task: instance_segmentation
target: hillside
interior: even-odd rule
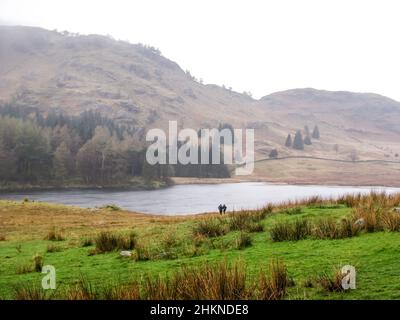
[[[267,158],[271,150],[277,148],[280,157],[302,155],[349,160],[355,152],[358,160],[373,159],[398,161],[400,150],[400,103],[386,97],[369,93],[334,92],[311,89],[297,89],[274,93],[257,100],[245,95],[214,85],[202,84],[180,68],[178,64],[161,55],[157,49],[115,40],[104,36],[92,35],[84,36],[25,27],[2,27],[0,29],[0,102],[13,101],[18,104],[36,109],[45,114],[52,110],[76,115],[86,110],[97,110],[115,120],[135,126],[138,137],[142,138],[146,129],[154,127],[166,127],[169,120],[178,120],[180,127],[216,127],[220,123],[228,123],[240,128],[256,128],[256,159]],[[321,134],[321,140],[313,140],[313,144],[300,151],[284,147],[285,140],[288,133],[294,134],[297,129],[303,129],[306,124],[311,129],[318,124]],[[269,171],[263,171],[260,166],[254,176],[269,180]],[[400,180],[400,164],[390,174],[394,180]],[[365,173],[362,169],[352,181],[362,184]],[[299,167],[300,175],[308,174],[307,168]],[[326,166],[334,170],[334,165],[327,163],[320,170],[324,171]],[[281,181],[295,181],[296,177],[290,177]],[[374,171],[379,177],[380,166]],[[310,161],[306,164],[313,166],[314,162]]]

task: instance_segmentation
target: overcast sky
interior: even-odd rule
[[[205,83],[225,84],[238,91],[251,91],[257,98],[276,91],[302,87],[311,87],[330,90],[345,90],[363,92],[375,92],[400,100],[400,1],[396,0],[242,0],[141,0],[0,0],[0,24],[12,24],[38,26],[49,29],[66,30],[83,34],[95,33],[108,35],[135,43],[140,42],[158,47],[166,57],[176,61],[183,69],[187,69],[198,78],[203,78]]]

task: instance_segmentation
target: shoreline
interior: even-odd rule
[[[55,186],[47,185],[22,185],[8,186],[0,185],[0,194],[5,193],[37,192],[54,191],[78,191],[93,190],[116,191],[137,191],[154,190],[167,188],[173,185],[173,184],[163,181],[153,181],[153,182],[137,184],[105,185],[107,186],[97,185],[68,185],[64,186],[54,185]]]
[[[317,181],[293,181],[289,179],[280,181],[281,180],[273,180],[261,177],[256,177],[248,179],[240,178],[186,178],[174,177],[172,179],[175,185],[207,184],[215,184],[238,183],[265,183],[271,185],[286,185],[309,186],[320,186],[343,187],[377,187],[396,188],[400,188],[400,181],[398,184],[384,183],[376,183],[372,184],[368,182],[350,183],[342,182],[324,182],[324,183]]]
[[[16,193],[42,192],[83,191],[87,190],[112,191],[147,191],[163,189],[175,186],[196,184],[201,185],[231,184],[242,183],[265,183],[271,185],[284,185],[307,186],[343,187],[371,187],[400,188],[400,183],[396,184],[388,183],[376,183],[362,182],[356,183],[334,182],[326,181],[323,183],[319,181],[293,181],[289,179],[280,181],[261,177],[245,178],[239,178],[235,177],[231,178],[202,178],[180,177],[172,177],[171,179],[172,183],[162,183],[158,182],[154,184],[122,185],[107,186],[93,185],[59,186],[43,186],[37,185],[5,187],[0,186],[0,194],[5,193],[9,194]]]

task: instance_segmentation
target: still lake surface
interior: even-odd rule
[[[278,203],[289,200],[298,200],[317,195],[323,197],[335,197],[345,194],[368,193],[372,191],[385,191],[389,193],[400,192],[400,188],[374,187],[330,186],[281,185],[255,182],[244,183],[204,184],[178,185],[164,189],[143,191],[120,191],[98,190],[20,192],[22,193],[0,193],[0,199],[6,199],[21,200],[25,198],[38,201],[71,205],[87,208],[99,207],[106,204],[114,204],[126,210],[136,211],[145,213],[171,215],[194,214],[215,211],[220,203],[226,204],[229,211],[235,210],[260,208],[268,203]]]

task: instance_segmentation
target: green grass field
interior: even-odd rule
[[[60,229],[66,239],[59,241],[43,240],[47,229],[32,233],[32,237],[27,236],[26,231],[19,237],[15,230],[6,229],[4,219],[0,229],[5,235],[5,240],[0,242],[0,297],[4,299],[14,299],[16,288],[22,284],[40,285],[43,273],[30,271],[23,271],[22,267],[32,265],[32,257],[36,254],[42,255],[44,265],[54,265],[57,273],[57,291],[70,287],[83,277],[89,281],[94,288],[101,288],[106,285],[127,283],[147,275],[164,277],[184,266],[196,266],[223,261],[240,261],[245,264],[247,279],[252,279],[262,270],[267,269],[271,259],[278,258],[283,261],[294,284],[288,288],[285,299],[400,299],[400,232],[381,231],[372,233],[362,232],[355,237],[333,240],[320,240],[310,237],[304,240],[275,242],[271,240],[270,229],[279,222],[292,222],[302,218],[312,222],[329,217],[338,221],[352,215],[352,208],[342,205],[304,205],[298,212],[287,212],[280,208],[259,221],[264,227],[264,231],[245,233],[251,237],[251,244],[241,249],[237,249],[237,240],[242,231],[228,231],[223,235],[215,237],[193,237],[193,227],[204,217],[194,218],[147,220],[135,226],[135,217],[127,228],[119,226],[112,232],[126,234],[133,230],[137,234],[138,248],[145,252],[149,260],[142,261],[131,257],[121,257],[118,251],[93,254],[95,244],[82,247],[82,241],[89,235],[95,235],[99,230],[95,226],[90,230],[69,233],[71,226]],[[305,283],[324,273],[332,273],[333,268],[351,264],[357,268],[357,289],[336,293],[328,292],[316,283],[309,287]],[[53,205],[29,204],[24,204],[26,211],[36,208],[36,215],[38,206],[48,214],[59,208]],[[21,203],[0,202],[0,212],[15,210],[16,215],[21,208]],[[109,211],[97,214],[111,216],[120,214]],[[69,207],[60,207],[64,210],[69,211]],[[57,213],[58,218],[63,214]]]

